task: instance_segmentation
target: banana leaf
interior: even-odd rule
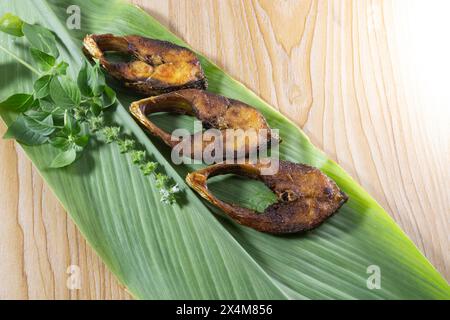
[[[259,109],[266,117],[273,128],[278,128],[283,139],[279,152],[280,158],[315,166],[334,179],[350,198],[349,202],[334,216],[316,230],[300,235],[276,236],[260,233],[232,222],[200,199],[184,182],[185,174],[199,166],[189,165],[174,166],[170,160],[170,150],[155,139],[146,135],[127,112],[128,103],[138,97],[117,87],[120,104],[109,116],[137,139],[146,150],[183,189],[182,196],[174,207],[161,204],[153,180],[143,176],[135,166],[113,146],[100,143],[91,143],[88,150],[75,164],[63,169],[49,169],[49,164],[57,152],[49,146],[22,147],[88,241],[119,280],[136,298],[147,299],[444,299],[450,298],[450,288],[448,284],[377,202],[340,167],[315,147],[300,129],[243,85],[232,78],[204,56],[200,58],[208,79],[210,91],[243,101]],[[46,1],[9,1],[1,1],[0,14],[12,12],[28,22],[36,22],[54,31],[58,37],[61,56],[72,65],[69,71],[74,76],[84,59],[81,50],[81,41],[86,33],[136,34],[189,46],[140,8],[121,1],[84,1],[78,0]],[[212,182],[211,187],[220,198],[255,208],[263,207],[272,200],[270,193],[257,182],[226,176]],[[32,74],[3,53],[0,57],[0,100],[15,92],[32,92]],[[1,34],[0,42],[24,60],[31,61],[26,44],[20,39],[12,41],[7,35]],[[81,8],[81,30],[66,29],[67,7],[74,4]],[[183,117],[171,118],[163,116],[158,120],[161,126],[190,126],[189,120]],[[372,265],[380,270],[380,288],[370,289],[367,283]],[[13,113],[2,112],[1,117],[9,125],[14,117]]]

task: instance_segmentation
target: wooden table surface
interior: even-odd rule
[[[136,2],[174,32],[245,84],[303,128],[313,141],[342,166],[373,195],[411,238],[419,248],[446,278],[450,279],[449,229],[450,205],[450,106],[448,31],[450,24],[447,14],[450,8],[448,1],[388,1],[366,0],[344,1],[285,0],[237,1],[201,0],[141,1]],[[130,298],[86,242],[18,145],[1,139],[0,144],[0,279],[0,298],[61,299],[126,299]],[[69,265],[78,265],[82,288],[70,290],[66,286]],[[0,134],[5,133],[5,126],[0,123]]]

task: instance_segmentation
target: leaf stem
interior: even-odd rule
[[[27,68],[31,71],[40,76],[41,74],[39,71],[25,61],[9,50],[4,47],[0,44],[0,49],[12,57],[17,61]]]

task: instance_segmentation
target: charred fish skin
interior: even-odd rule
[[[344,203],[348,200],[348,196],[340,190],[336,183],[316,168],[307,165],[294,163],[280,160],[279,172],[272,175],[261,175],[262,164],[216,164],[188,174],[186,178],[187,183],[205,199],[222,210],[234,220],[240,224],[262,232],[274,234],[284,234],[304,232],[318,227],[341,208]],[[277,195],[278,201],[266,208],[262,214],[253,210],[241,207],[235,204],[224,202],[217,198],[208,190],[207,181],[210,176],[232,173],[261,181]]]
[[[130,106],[130,111],[140,124],[146,128],[150,133],[162,139],[166,144],[172,148],[180,142],[171,139],[171,135],[158,127],[148,118],[149,114],[160,112],[165,112],[190,115],[195,117],[200,120],[205,128],[214,128],[220,131],[223,142],[223,156],[233,154],[236,159],[240,155],[246,157],[253,152],[259,150],[261,141],[267,142],[264,147],[268,146],[272,142],[279,143],[278,136],[272,133],[272,131],[263,115],[256,109],[240,101],[231,99],[202,90],[194,89],[186,89],[135,101]],[[255,135],[247,135],[245,139],[239,140],[227,141],[226,129],[241,129],[243,134],[253,131]],[[202,137],[202,150],[214,144],[215,140],[210,137]],[[197,154],[196,145],[191,145],[191,159]],[[190,141],[195,141],[195,134],[191,137]]]
[[[105,70],[115,78],[126,86],[141,94],[150,95],[157,95],[165,93],[190,88],[207,89],[207,80],[200,62],[195,53],[188,49],[166,41],[157,40],[134,35],[124,36],[115,36],[111,34],[91,34],[84,37],[83,44],[83,50],[88,57],[98,59]],[[130,55],[134,60],[127,62],[111,62],[104,56],[107,51],[114,51]]]

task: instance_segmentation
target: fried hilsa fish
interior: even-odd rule
[[[213,128],[218,130],[223,143],[221,153],[224,157],[231,154],[234,158],[244,158],[256,153],[262,147],[267,147],[273,142],[278,143],[278,136],[273,134],[264,116],[256,109],[242,102],[202,90],[192,89],[186,89],[143,99],[132,103],[130,107],[130,112],[150,133],[159,137],[170,147],[175,147],[180,142],[172,140],[172,136],[157,126],[148,117],[151,113],[165,112],[195,116],[208,129]],[[197,145],[193,144],[190,148],[192,158],[199,154],[209,146],[216,146],[214,139],[199,132],[191,136],[190,143],[196,141],[195,135],[200,134],[201,143]],[[238,133],[227,141],[227,128],[241,134],[240,139]],[[222,158],[216,162],[222,162]],[[201,148],[199,153],[197,148]]]
[[[235,221],[245,226],[264,232],[275,234],[281,234],[303,232],[317,227],[336,212],[348,199],[347,195],[339,189],[335,182],[330,179],[318,169],[307,165],[280,160],[278,172],[272,175],[262,175],[261,170],[264,165],[260,164],[216,164],[188,174],[186,178],[187,183],[205,199],[222,210]],[[232,173],[261,181],[276,194],[278,201],[265,209],[263,213],[259,213],[253,210],[220,200],[208,190],[207,181],[210,177]]]
[[[111,34],[85,35],[83,42],[85,53],[88,57],[98,59],[103,67],[108,73],[126,86],[131,88],[140,93],[148,95],[155,95],[188,88],[207,89],[207,81],[199,60],[193,51],[166,41],[156,40],[134,35],[124,36],[115,36]],[[117,52],[129,56],[132,61],[122,62],[112,62],[106,56],[105,52]]]

